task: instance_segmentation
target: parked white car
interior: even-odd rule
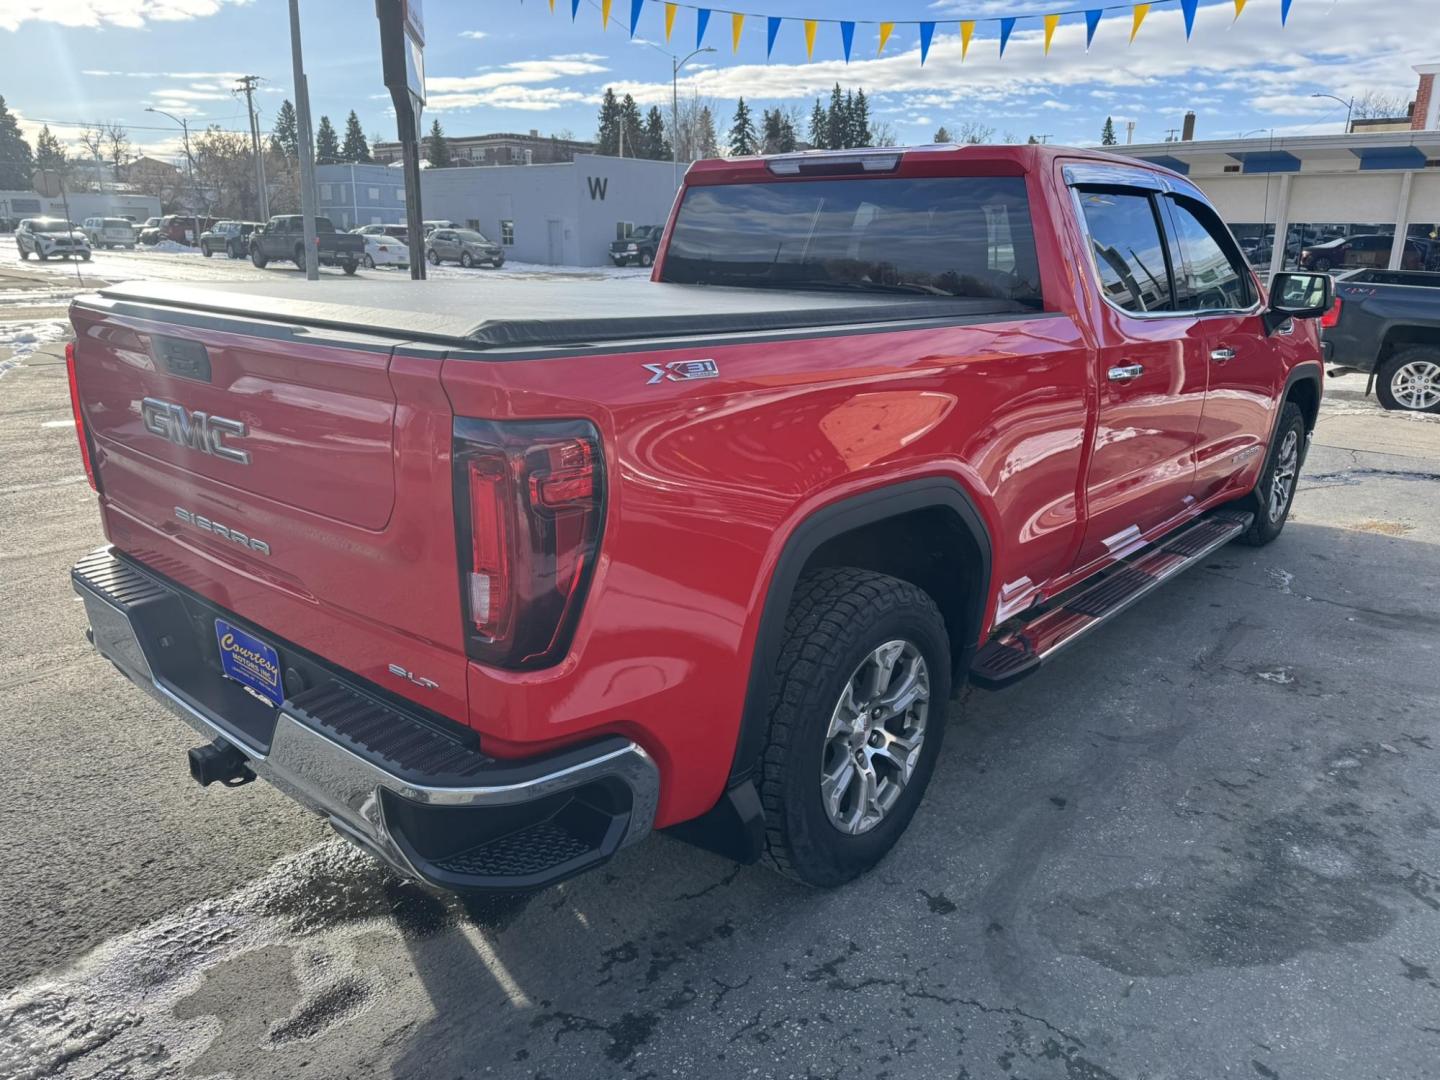
[[[365,250],[361,258],[362,265],[367,268],[374,268],[378,266],[394,266],[409,267],[409,248],[403,237],[399,238],[386,234],[362,233],[365,244]]]
[[[27,218],[21,220],[14,234],[19,255],[25,261],[33,252],[42,262],[52,257],[66,257],[77,256],[86,261],[91,260],[91,246],[83,230],[62,219],[54,218]]]
[[[89,217],[82,222],[82,229],[93,248],[124,247],[132,250],[137,243],[138,233],[133,223],[128,219],[116,217]]]

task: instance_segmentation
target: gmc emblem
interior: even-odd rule
[[[224,441],[226,436],[244,437],[249,431],[242,421],[210,415],[202,411],[191,412],[180,404],[147,397],[142,401],[142,419],[147,430],[179,446],[197,450],[205,454],[247,466],[251,459],[249,452],[229,446]]]

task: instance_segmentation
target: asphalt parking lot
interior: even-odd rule
[[[1011,691],[957,698],[940,768],[907,838],[873,874],[843,890],[815,893],[659,836],[628,850],[602,871],[539,894],[462,904],[397,881],[263,785],[204,791],[188,781],[183,753],[196,740],[90,651],[67,568],[102,539],[75,446],[63,365],[42,286],[0,287],[0,304],[43,329],[0,349],[0,836],[0,1077],[763,1077],[1390,1080],[1436,1077],[1440,1028],[1440,419],[1383,414],[1352,379],[1332,381],[1289,527],[1269,549],[1225,548]]]

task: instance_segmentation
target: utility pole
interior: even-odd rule
[[[306,279],[318,280],[318,261],[315,210],[313,143],[308,96],[308,83],[304,74],[298,0],[289,0],[289,10],[294,88],[296,96],[297,122],[299,140],[300,190]]]
[[[268,221],[269,215],[267,185],[261,141],[253,100],[253,93],[261,78],[255,75],[247,75],[239,78],[238,82],[246,97],[250,126],[252,149],[256,165],[257,193],[257,209],[260,221]]]

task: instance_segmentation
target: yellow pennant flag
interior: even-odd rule
[[[879,25],[879,42],[877,52],[877,57],[881,54],[893,30],[894,26],[894,22],[881,22]]]
[[[1130,37],[1130,43],[1133,43],[1144,20],[1151,6],[1151,3],[1141,3],[1135,5],[1133,9],[1132,22],[1132,31]]]
[[[962,44],[962,63],[966,57],[968,50],[976,25],[974,20],[960,22],[960,29]]]
[[[555,0],[549,0],[549,9],[553,14],[555,5]]]
[[[804,20],[804,31],[807,53],[807,60],[813,59],[813,51],[817,27],[817,20],[809,19]]]
[[[608,18],[609,20],[612,4],[612,0],[601,0],[602,29],[608,28]]]
[[[1044,25],[1044,55],[1047,55],[1050,50],[1053,34],[1060,21],[1061,16],[1057,14],[1044,15],[1043,23]]]
[[[745,16],[740,13],[732,13],[731,17],[732,25],[732,51],[737,53],[741,37],[744,20]]]
[[[1235,14],[1234,18],[1238,19],[1245,7],[1247,0],[1234,0]]]
[[[677,7],[676,3],[666,3],[664,20],[665,30],[665,39],[667,43],[670,41],[672,34],[676,15]]]

